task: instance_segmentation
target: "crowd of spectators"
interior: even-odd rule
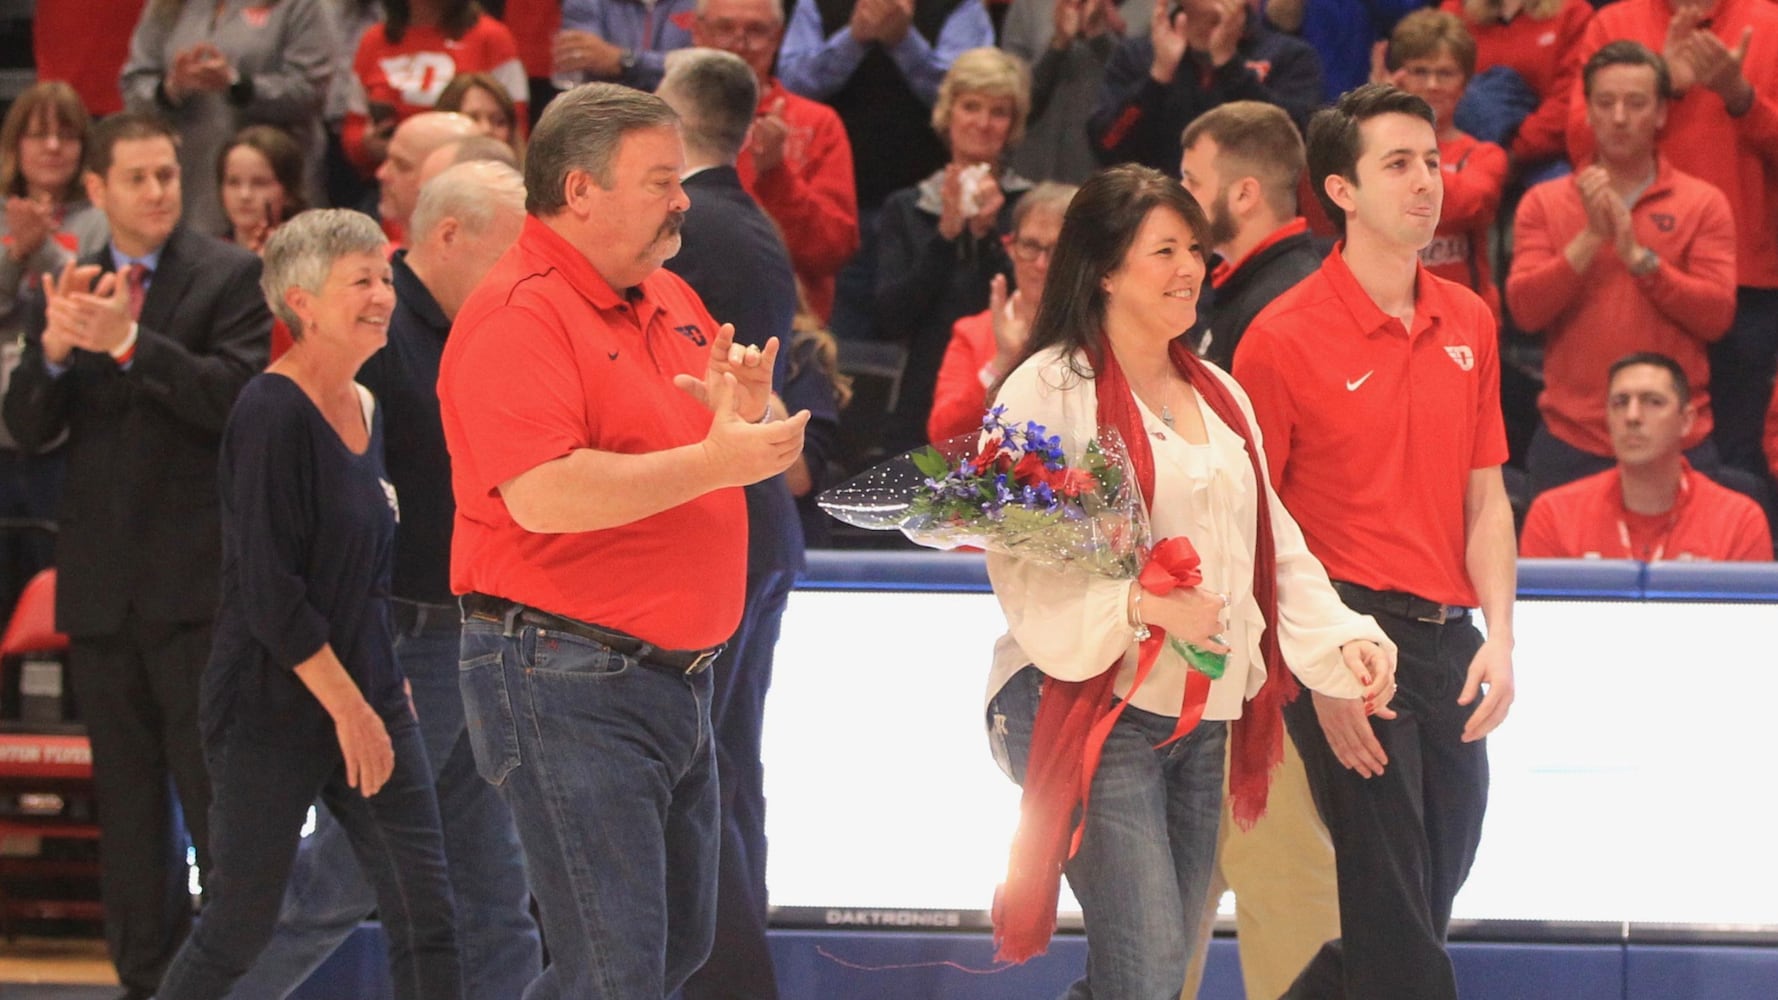
[[[239,269],[304,208],[338,206],[367,212],[422,271],[438,254],[490,268],[496,254],[462,255],[456,213],[420,212],[429,181],[471,160],[523,168],[530,130],[556,93],[594,80],[661,92],[684,118],[692,204],[679,271],[743,345],[782,341],[773,387],[793,410],[811,410],[804,456],[781,478],[748,490],[749,507],[783,531],[752,539],[746,623],[770,638],[805,543],[826,544],[834,527],[813,512],[820,489],[904,449],[969,433],[1030,331],[1073,187],[1102,167],[1135,162],[1177,178],[1203,208],[1214,258],[1189,344],[1220,368],[1232,370],[1245,328],[1335,249],[1340,234],[1306,174],[1301,133],[1312,114],[1358,83],[1389,82],[1435,110],[1443,209],[1423,269],[1474,290],[1490,308],[1505,378],[1532,377],[1535,392],[1502,392],[1512,450],[1509,484],[1529,555],[1720,559],[1769,558],[1778,496],[1778,7],[1769,0],[1466,0],[1349,4],[1277,0],[59,0],[37,5],[37,83],[11,104],[0,132],[0,341],[7,421],[0,429],[0,514],[54,519],[65,470],[96,432],[34,414],[31,393],[64,407],[69,383],[114,394],[92,355],[100,347],[119,365],[230,372],[231,387],[203,399],[206,459],[240,380],[293,346],[282,314],[217,318],[228,338],[263,320],[267,346],[246,353],[133,322],[117,343],[58,341],[82,295],[186,328],[148,293],[163,249],[200,234],[236,247],[204,252]],[[94,126],[114,116],[170,123],[178,175],[120,174],[111,149],[94,147]],[[128,986],[150,992],[183,930],[159,917],[112,941]],[[44,538],[8,537],[0,551],[0,602],[52,556]],[[85,290],[66,267],[109,249],[120,276]],[[740,74],[749,106],[721,121],[704,99]],[[118,219],[159,235],[128,261]],[[725,891],[755,892],[757,871],[723,872]],[[677,62],[676,49],[723,50],[739,60]],[[106,144],[158,143],[160,133],[132,126]],[[723,924],[748,925],[764,902],[753,898]],[[190,814],[209,790],[181,787]],[[146,284],[124,288],[132,262]]]

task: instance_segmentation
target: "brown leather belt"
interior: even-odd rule
[[[599,643],[622,655],[632,657],[645,666],[675,674],[694,675],[706,670],[717,655],[725,648],[721,645],[703,650],[675,650],[658,648],[635,636],[546,612],[490,595],[471,593],[460,598],[464,618],[501,623],[519,622],[543,629],[567,633]]]

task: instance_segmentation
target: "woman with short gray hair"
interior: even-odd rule
[[[222,998],[262,951],[273,933],[308,806],[318,795],[346,831],[376,896],[388,943],[395,996],[404,1000],[453,1000],[463,989],[432,774],[395,657],[387,600],[398,503],[383,470],[381,421],[373,397],[353,380],[360,365],[383,345],[395,302],[386,242],[374,220],[349,210],[317,210],[300,214],[276,230],[265,247],[262,286],[272,309],[292,330],[294,346],[241,391],[225,432],[219,468],[223,538],[222,596],[200,700],[204,747],[215,795],[211,812],[212,871],[206,873],[209,901],[196,928],[173,962],[157,995],[164,1000]]]

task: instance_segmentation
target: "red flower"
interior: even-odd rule
[[[1021,485],[1054,484],[1049,471],[1045,467],[1042,455],[1028,451],[1012,469],[1012,480]]]
[[[1069,468],[1052,473],[1051,486],[1070,498],[1093,492],[1097,485],[1096,478],[1089,472],[1074,468]]]

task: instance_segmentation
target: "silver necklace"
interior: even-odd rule
[[[1163,404],[1160,415],[1162,421],[1171,429],[1174,427],[1175,419],[1168,405]]]

